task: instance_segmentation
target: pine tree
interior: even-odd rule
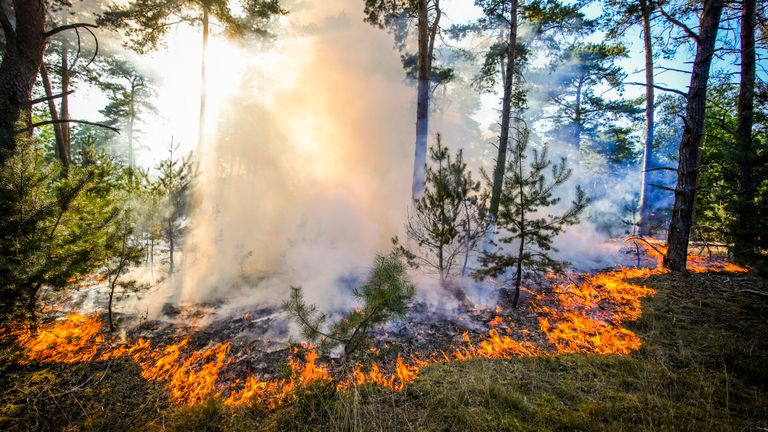
[[[550,207],[559,203],[560,198],[554,196],[555,189],[565,183],[573,172],[566,165],[566,159],[562,157],[559,163],[554,164],[548,158],[546,144],[540,152],[533,148],[531,163],[526,167],[529,130],[523,125],[517,130],[516,142],[512,149],[512,156],[506,167],[504,183],[498,221],[499,237],[494,250],[484,252],[480,259],[481,268],[474,273],[477,279],[488,277],[506,277],[509,273],[510,269],[514,269],[514,278],[513,289],[505,288],[501,289],[501,302],[517,307],[523,275],[559,270],[564,264],[550,257],[550,252],[554,251],[553,240],[567,226],[578,223],[578,217],[589,202],[581,188],[577,186],[575,198],[568,209],[558,215],[541,214]],[[551,178],[546,178],[545,171],[552,167]],[[514,249],[502,246],[513,245]]]
[[[162,235],[168,246],[169,258],[169,266],[168,273],[171,277],[175,271],[175,259],[174,254],[186,230],[185,220],[191,209],[191,193],[194,177],[192,155],[179,159],[174,157],[175,146],[171,145],[168,159],[163,160],[158,166],[159,177],[153,183],[152,188],[154,192],[161,199],[159,204]]]
[[[0,275],[0,292],[2,296],[0,319],[16,319],[21,315],[35,324],[40,293],[44,287],[54,290],[64,289],[72,278],[95,270],[105,264],[110,231],[114,226],[119,210],[115,197],[115,166],[101,155],[88,151],[82,156],[84,166],[71,166],[67,176],[62,176],[60,162],[45,162],[40,146],[30,139],[23,138],[18,141],[17,151],[0,167]]]
[[[416,55],[406,54],[402,56],[404,66],[411,76],[417,79],[417,98],[416,135],[414,157],[412,191],[412,198],[415,202],[423,195],[426,181],[427,143],[429,132],[430,99],[433,81],[439,83],[449,80],[453,74],[452,70],[433,66],[435,43],[440,36],[440,21],[443,16],[439,0],[364,0],[365,5],[364,12],[366,21],[381,28],[387,27],[396,30],[401,49],[405,45],[402,41],[406,36],[409,25],[404,25],[408,21],[415,21],[417,33],[418,50]]]
[[[431,164],[426,167],[426,188],[423,196],[414,203],[414,212],[410,215],[406,227],[406,235],[420,247],[416,253],[408,253],[409,260],[417,266],[425,266],[435,270],[438,274],[443,287],[451,289],[460,301],[465,301],[465,296],[445,284],[456,272],[463,254],[464,273],[469,254],[475,247],[483,232],[482,197],[480,191],[480,182],[474,180],[463,159],[463,153],[460,149],[452,159],[448,147],[444,147],[439,133],[435,145],[430,148]]]
[[[116,56],[101,56],[95,62],[95,66],[89,70],[89,78],[107,97],[109,102],[100,112],[107,120],[108,125],[121,128],[124,132],[119,138],[124,141],[125,147],[119,153],[125,155],[129,169],[129,176],[136,170],[136,138],[139,133],[138,125],[144,115],[154,113],[155,109],[150,100],[155,93],[152,82],[126,60]]]
[[[696,50],[687,96],[687,104],[682,137],[680,142],[674,205],[667,238],[668,247],[663,262],[664,267],[675,272],[685,272],[687,263],[688,245],[693,221],[697,187],[697,180],[700,169],[700,153],[704,129],[707,89],[711,65],[716,49],[717,34],[721,23],[722,13],[725,5],[723,0],[705,0],[701,5],[698,33],[672,17],[659,5],[659,11],[688,37],[694,41]]]
[[[306,338],[311,341],[319,341],[321,350],[328,350],[343,345],[345,355],[348,357],[368,344],[368,330],[383,323],[396,316],[403,316],[407,311],[407,302],[413,296],[415,289],[407,277],[405,264],[399,251],[394,251],[386,255],[380,254],[376,256],[373,269],[366,282],[360,287],[354,289],[353,296],[360,305],[337,321],[329,324],[327,315],[320,312],[316,306],[305,303],[302,287],[292,287],[290,296],[283,306],[299,323]]]

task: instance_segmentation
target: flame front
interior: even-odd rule
[[[28,361],[69,364],[122,357],[130,358],[140,366],[142,378],[167,383],[171,397],[177,404],[190,405],[197,404],[214,395],[223,397],[226,405],[257,405],[268,410],[295,400],[297,391],[320,383],[336,383],[337,390],[345,390],[354,385],[371,384],[399,391],[418,378],[421,369],[433,364],[479,358],[506,359],[517,357],[575,353],[586,353],[608,355],[627,355],[639,348],[642,342],[636,334],[622,326],[623,322],[637,319],[641,314],[641,298],[655,294],[655,290],[629,281],[666,272],[661,269],[624,269],[592,275],[582,275],[582,282],[562,281],[550,276],[551,293],[533,295],[530,306],[538,315],[538,328],[548,343],[516,339],[509,335],[500,335],[498,329],[504,322],[498,309],[486,336],[474,341],[469,333],[463,333],[463,343],[452,350],[412,355],[406,360],[398,356],[392,370],[375,361],[365,366],[357,364],[347,376],[333,376],[328,367],[318,364],[316,351],[310,349],[302,362],[295,351],[288,361],[291,373],[289,378],[265,380],[253,375],[228,383],[221,373],[232,361],[230,343],[218,343],[199,350],[190,350],[188,338],[163,347],[155,347],[146,339],[118,342],[107,340],[101,330],[102,324],[97,316],[69,315],[65,320],[43,326],[34,332],[28,330],[12,332]],[[696,272],[718,271],[743,272],[748,270],[727,262],[715,263],[693,255],[689,260],[689,270]],[[524,339],[533,335],[526,328],[520,332]]]

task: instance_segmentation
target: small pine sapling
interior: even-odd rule
[[[499,243],[493,242],[493,249],[484,252],[480,259],[480,268],[473,273],[477,280],[481,280],[486,277],[499,277],[509,274],[510,269],[514,269],[514,291],[506,287],[501,289],[500,298],[501,303],[516,307],[519,299],[520,289],[524,272],[533,274],[561,270],[563,263],[552,258],[549,253],[556,250],[552,244],[555,237],[567,226],[578,223],[578,216],[585,208],[589,202],[581,188],[577,186],[575,198],[570,207],[559,215],[543,214],[545,210],[558,203],[561,199],[553,196],[554,190],[568,180],[572,172],[566,165],[566,159],[562,158],[559,163],[554,164],[547,157],[547,145],[541,151],[533,150],[531,163],[526,167],[528,138],[528,129],[522,124],[517,132],[517,138],[505,171],[505,176],[498,217]],[[546,179],[545,170],[552,166],[551,178]],[[514,244],[514,248],[501,246]]]
[[[371,328],[382,324],[394,317],[403,316],[407,310],[407,303],[414,293],[415,287],[408,279],[401,252],[395,251],[385,255],[377,254],[372,272],[364,284],[353,291],[353,296],[360,306],[345,315],[336,322],[329,323],[329,317],[320,311],[316,305],[306,304],[302,287],[292,287],[289,299],[283,304],[283,308],[295,318],[301,327],[304,335],[308,340],[319,343],[320,349],[326,352],[342,345],[345,357],[349,357],[369,344],[368,333]]]
[[[436,144],[429,149],[431,162],[426,169],[426,185],[423,196],[414,202],[414,211],[409,216],[406,226],[406,234],[418,247],[417,251],[408,250],[403,246],[396,244],[413,267],[426,267],[435,271],[438,275],[442,286],[450,291],[460,302],[465,303],[466,299],[463,291],[450,285],[450,280],[461,266],[461,275],[465,274],[469,255],[476,246],[484,231],[483,198],[480,191],[480,182],[473,180],[472,175],[463,159],[463,153],[460,149],[453,158],[447,147],[442,145],[441,135],[437,134]]]

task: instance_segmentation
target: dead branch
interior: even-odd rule
[[[56,99],[64,97],[64,96],[73,94],[75,91],[73,90],[68,91],[68,92],[50,96],[51,97],[43,97],[35,99],[30,100],[29,103],[31,105],[35,105],[41,103],[46,102],[52,99]]]
[[[94,24],[84,23],[75,23],[58,27],[57,27],[46,32],[43,36],[46,38],[50,38],[50,37],[62,32],[74,29],[83,28],[98,28],[98,26]]]
[[[659,90],[660,90],[677,94],[687,98],[687,93],[684,92],[679,90],[662,86],[661,86],[654,84],[653,87]],[[648,85],[644,83],[634,82],[629,82],[624,84],[629,85],[647,86]]]
[[[677,193],[677,191],[675,188],[671,188],[666,186],[655,184],[649,184],[649,186],[655,187],[660,189],[668,191]]]
[[[660,13],[671,23],[682,29],[685,34],[692,39],[698,43],[700,42],[699,36],[691,29],[686,25],[680,21],[670,15],[663,9],[661,5],[657,3],[656,6]]]
[[[626,237],[625,241],[635,241],[633,242],[639,241],[644,243],[654,250],[655,251],[660,255],[665,255],[664,253],[657,248],[651,243],[647,240],[641,237],[633,236],[631,236],[627,238]]]
[[[37,127],[54,124],[63,123],[74,123],[83,124],[100,127],[114,131],[116,133],[120,134],[120,129],[107,125],[83,120],[67,119],[61,119],[57,120],[49,120],[32,124],[29,128],[30,129]],[[22,129],[17,131],[17,133],[24,133],[29,129]]]

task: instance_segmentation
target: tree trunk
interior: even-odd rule
[[[428,142],[429,126],[430,87],[434,40],[440,18],[439,0],[435,0],[436,13],[435,20],[431,27],[429,23],[428,0],[418,0],[418,61],[417,84],[417,101],[416,136],[413,171],[412,194],[412,201],[420,199],[424,193],[426,178],[425,172]]]
[[[29,288],[27,306],[27,312],[29,316],[31,328],[36,331],[38,323],[37,308],[37,302],[40,289],[42,285],[39,282],[37,285],[31,286]]]
[[[668,233],[668,249],[663,261],[664,267],[675,272],[682,272],[686,271],[687,250],[693,219],[700,159],[700,151],[703,135],[707,87],[711,64],[714,53],[717,33],[724,4],[724,0],[707,0],[704,4],[701,16],[696,51],[687,99],[686,115],[684,119],[684,128],[679,151],[679,162],[677,172],[677,182],[672,217]]]
[[[462,278],[466,276],[466,272],[467,268],[469,255],[471,251],[471,220],[467,202],[464,198],[463,203],[466,217],[465,230],[465,251],[461,274]]]
[[[46,2],[42,0],[13,0],[16,26],[14,30],[3,12],[2,17],[2,27],[5,34],[6,50],[0,65],[0,165],[16,150],[17,123],[22,114],[26,114],[25,120],[29,126],[30,100],[34,83],[43,59],[43,55],[46,42],[44,34],[46,22],[45,16]]]
[[[647,0],[639,0],[642,18],[646,75],[646,112],[645,135],[642,170],[641,189],[639,204],[640,216],[639,225],[639,236],[650,236],[650,221],[651,207],[650,196],[651,190],[650,181],[653,165],[654,109],[654,98],[653,52],[650,16],[652,11]]]
[[[112,333],[115,329],[113,321],[113,310],[112,308],[115,289],[115,283],[113,283],[110,290],[108,302],[108,316],[109,332]],[[116,278],[115,281],[116,283]]]
[[[133,174],[135,167],[134,133],[136,117],[135,100],[136,86],[135,79],[131,83],[128,126],[127,136],[128,146],[128,157],[129,175],[132,180]]]
[[[70,119],[69,106],[69,99],[68,95],[70,83],[70,68],[68,56],[69,56],[69,48],[67,39],[62,37],[61,66],[61,89],[62,95],[61,102],[60,119],[65,122],[60,124],[63,154],[59,156],[65,168],[71,163],[71,131],[70,124],[66,122]]]
[[[172,278],[174,271],[174,249],[175,247],[174,242],[173,227],[173,223],[172,219],[168,219],[168,229],[169,251],[169,278]]]
[[[510,24],[508,40],[506,69],[504,75],[504,82],[499,142],[496,163],[494,170],[492,189],[487,219],[487,228],[484,246],[485,251],[489,250],[495,234],[496,224],[502,191],[509,139],[512,97],[512,86],[515,68],[515,54],[517,31],[517,0],[511,0]]]
[[[43,63],[40,68],[40,72],[46,96],[48,99],[48,106],[51,119],[55,122],[59,120],[58,112],[53,95],[52,88],[49,75],[48,75],[46,66]],[[56,156],[65,164],[65,159],[62,155],[66,154],[61,133],[60,123],[54,123],[52,126],[53,127],[56,146]]]
[[[738,168],[738,183],[736,221],[736,226],[734,232],[734,259],[741,263],[748,263],[754,251],[755,221],[755,190],[753,170],[754,165],[752,135],[756,64],[755,42],[756,0],[742,0],[741,30],[741,72],[738,102],[738,122],[736,134],[736,160]]]
[[[579,80],[577,86],[574,115],[573,126],[573,135],[574,145],[576,146],[577,154],[577,158],[581,159],[581,146],[582,124],[582,119],[583,115],[582,110],[582,93],[585,80],[583,75]]]
[[[203,17],[202,28],[203,32],[202,49],[201,74],[200,108],[199,115],[198,145],[198,149],[202,149],[202,145],[204,144],[205,134],[206,109],[207,89],[207,79],[206,75],[207,61],[207,55],[209,39],[209,11],[207,6],[203,6]]]
[[[520,215],[519,222],[520,240],[517,263],[514,299],[513,297],[512,304],[513,308],[516,308],[518,304],[522,279],[522,267],[524,252],[525,252],[526,230],[525,198],[523,178],[523,155],[519,144],[517,148],[518,172],[518,176],[520,180],[519,185]]]

